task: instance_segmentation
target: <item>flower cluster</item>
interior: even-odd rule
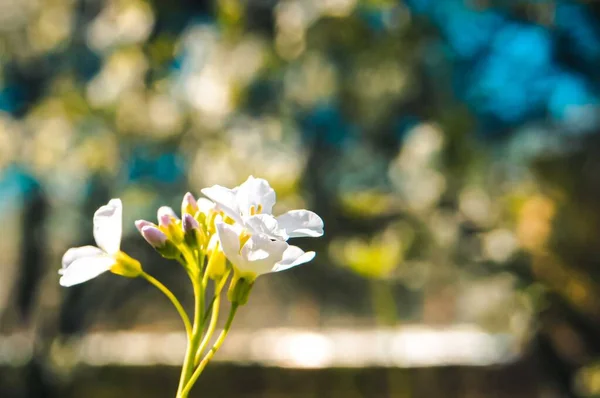
[[[164,285],[144,271],[140,263],[120,250],[122,231],[122,202],[118,199],[113,199],[94,214],[94,237],[98,247],[88,246],[69,249],[63,257],[60,282],[61,286],[72,286],[92,279],[107,271],[127,277],[142,277],[162,291],[173,303],[182,318],[189,339],[176,398],[187,397],[193,385],[226,337],[238,307],[245,304],[256,278],[262,274],[286,270],[312,260],[316,254],[287,243],[289,238],[323,236],[323,221],[316,213],[306,210],[292,210],[278,216],[271,214],[277,198],[275,192],[266,180],[250,176],[242,185],[231,189],[217,185],[201,190],[207,198],[196,199],[190,192],[183,197],[180,217],[169,206],[158,209],[157,223],[139,219],[135,224],[145,240],[163,257],[178,261],[186,271],[194,288],[195,304],[193,324],[179,301]],[[233,303],[224,329],[209,349],[219,316],[221,292],[229,281],[227,297]],[[210,301],[205,296],[210,279],[214,284],[214,295]]]

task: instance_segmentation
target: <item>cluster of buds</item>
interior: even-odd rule
[[[204,198],[196,199],[191,193],[187,193],[183,199],[181,207],[181,219],[172,208],[165,206],[159,208],[157,214],[158,225],[146,220],[139,220],[134,223],[143,237],[161,256],[178,261],[186,266],[187,271],[196,277],[203,271],[204,264],[190,264],[186,258],[187,254],[209,259],[205,271],[212,280],[220,280],[227,272],[225,265],[226,260],[222,252],[214,249],[219,247],[215,226],[215,221],[221,219],[221,212],[217,210],[214,203]]]

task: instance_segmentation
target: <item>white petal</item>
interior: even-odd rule
[[[212,201],[208,199],[204,198],[199,198],[197,202],[200,211],[205,214],[209,214],[211,210],[215,209],[215,203]]]
[[[61,277],[59,282],[61,286],[67,287],[88,281],[109,270],[115,262],[114,258],[104,254],[102,255],[87,257],[82,257],[71,263],[68,267],[61,270]]]
[[[239,209],[236,200],[236,191],[217,185],[214,186],[202,189],[201,192],[215,203],[216,208],[222,211],[237,222],[241,222]]]
[[[102,249],[109,254],[115,254],[119,251],[122,234],[122,203],[120,199],[112,199],[108,204],[98,209],[94,215],[93,221],[94,227],[94,235],[97,245]]]
[[[102,250],[97,247],[91,246],[84,246],[82,247],[72,248],[66,251],[62,259],[62,269],[69,267],[72,263],[81,258],[88,257],[93,257],[105,254]]]
[[[207,247],[207,251],[210,256],[217,246],[219,249],[219,251],[222,251],[222,248],[219,244],[218,246],[219,240],[218,234],[213,234],[210,239]]]
[[[253,234],[264,234],[274,239],[283,240],[287,240],[288,236],[285,230],[281,228],[276,218],[271,215],[267,214],[260,214],[243,218],[244,224]]]
[[[304,252],[303,250],[296,246],[292,246],[290,245],[283,254],[283,259],[274,266],[273,272],[283,271],[302,264],[311,261],[315,257],[316,253],[312,251],[308,252]]]
[[[220,221],[216,221],[215,224],[218,237],[221,244],[221,247],[226,257],[235,265],[239,265],[244,261],[240,255],[240,231],[230,225]]]
[[[219,251],[223,252],[222,244],[218,243],[220,242],[219,235],[218,233],[212,235],[210,239],[207,247],[207,251],[209,255],[213,252],[216,247],[218,247]],[[216,216],[214,221],[216,226],[219,223],[223,223],[223,220],[220,214],[216,215]],[[236,226],[234,230],[237,236],[238,234],[238,229],[241,233],[241,228]],[[239,242],[238,244],[238,253],[239,251]],[[239,241],[239,236],[238,238],[238,243]]]
[[[270,186],[268,182],[264,179],[249,176],[247,180],[238,188],[236,198],[239,209],[242,215],[247,216],[251,215],[251,207],[254,207],[255,211],[265,214],[272,214],[272,209],[276,201],[276,195],[274,190]]]
[[[241,254],[244,260],[243,264],[237,267],[244,272],[251,272],[259,275],[271,272],[277,263],[282,260],[283,254],[289,246],[286,242],[279,240],[272,240],[263,235],[253,235],[247,242],[242,249]]]
[[[280,228],[284,229],[287,234],[291,237],[317,237],[322,236],[324,232],[323,229],[324,226],[323,221],[316,213],[306,210],[293,210],[276,217]]]

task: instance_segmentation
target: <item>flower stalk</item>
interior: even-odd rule
[[[187,398],[189,393],[193,386],[196,381],[200,376],[209,362],[220,348],[224,342],[231,327],[234,318],[236,314],[239,307],[237,304],[233,303],[231,307],[229,315],[223,330],[217,339],[212,347],[201,361],[191,377],[188,383],[181,393],[180,398]]]
[[[204,293],[206,286],[204,279],[199,280],[198,275],[190,275],[192,282],[194,293],[194,323],[192,329],[191,339],[189,340],[183,364],[178,388],[177,397],[180,397],[184,387],[193,373],[194,367],[195,354],[201,341],[203,328]],[[197,262],[196,257],[192,255],[186,250],[184,256],[186,257],[188,269],[200,269],[204,259],[202,254]]]
[[[183,307],[179,301],[171,291],[164,285],[159,281],[150,275],[145,272],[142,272],[141,276],[154,286],[160,290],[173,304],[180,316],[184,324],[188,341],[191,339],[192,333],[192,326],[188,316]]]
[[[224,286],[227,281],[228,273],[219,282],[215,283],[215,290],[212,302],[211,309],[212,313],[208,328],[198,349],[195,358],[194,363],[196,367],[199,363],[203,352],[204,352],[212,338],[216,328],[219,315],[220,305],[220,301],[221,292]]]

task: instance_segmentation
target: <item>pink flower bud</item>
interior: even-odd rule
[[[160,226],[166,227],[171,224],[173,220],[177,220],[178,218],[176,214],[173,210],[173,209],[167,206],[163,206],[158,209],[157,215],[158,221]]]
[[[192,215],[192,216],[196,214],[196,213],[199,209],[198,204],[196,200],[192,194],[188,192],[184,195],[181,208],[182,212],[182,216],[183,218],[183,214],[187,213]]]
[[[136,222],[135,220],[135,225],[139,232],[141,233],[143,228],[147,226],[155,226],[154,224],[148,221],[144,220],[137,220]]]
[[[161,248],[165,246],[168,238],[161,230],[154,226],[144,226],[141,231],[141,233],[144,238],[149,244],[155,248]]]
[[[183,216],[182,224],[183,230],[186,233],[190,232],[193,230],[198,230],[199,228],[199,223],[191,214],[187,213]]]

